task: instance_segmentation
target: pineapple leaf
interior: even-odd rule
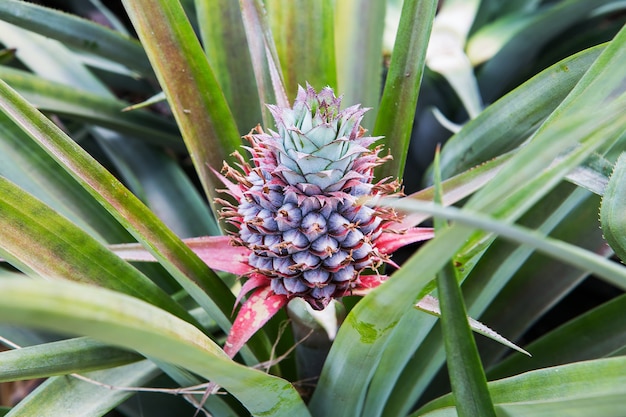
[[[622,153],[616,163],[612,174],[610,178],[602,201],[600,213],[600,220],[603,234],[608,243],[622,261],[626,260],[626,220],[624,216],[626,212],[626,194],[623,189],[623,182],[626,175],[626,153]]]
[[[192,159],[206,195],[212,200],[217,196],[218,180],[212,174],[209,167],[220,167],[224,161],[233,161],[231,154],[240,146],[240,135],[227,103],[197,38],[178,0],[159,0],[156,4],[151,1],[123,1],[125,8],[140,38],[170,105]],[[163,59],[162,55],[167,55],[168,59]]]
[[[469,324],[472,330],[506,346],[530,357],[533,356],[523,349],[502,336],[482,323],[468,316],[467,317]],[[431,296],[426,296],[416,304],[416,308],[437,317],[441,317],[441,312],[439,306],[439,301],[435,298]]]
[[[436,11],[437,1],[429,0],[408,0],[403,3],[402,12],[394,49],[394,58],[389,69],[372,136],[385,136],[385,146],[393,156],[393,160],[376,169],[376,178],[398,178],[403,175],[418,95],[424,70],[426,52],[434,16]]]

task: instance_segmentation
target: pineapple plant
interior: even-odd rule
[[[614,251],[623,259],[623,189],[624,165],[623,68],[626,62],[623,6],[607,1],[502,2],[426,1],[123,0],[124,16],[119,22],[102,2],[62,2],[68,14],[20,0],[0,2],[0,184],[0,338],[11,350],[1,353],[2,381],[48,378],[21,403],[0,408],[0,415],[106,415],[172,415],[371,416],[444,415],[456,408],[459,415],[594,413],[598,415],[622,415],[624,392],[623,294],[531,342],[522,336],[590,273],[622,290],[626,287],[626,268],[607,259]],[[315,351],[302,340],[312,328],[297,333],[294,305],[334,313],[335,300],[349,294],[366,296],[345,301],[345,318],[324,350]],[[534,356],[505,355],[504,347],[478,338],[476,353],[466,314],[480,319],[513,340],[520,340]],[[432,230],[414,227],[430,216],[441,219],[437,235],[403,262],[393,252],[408,242],[432,238]],[[234,226],[232,235],[219,236],[213,200],[221,196],[223,218]],[[114,30],[75,16],[87,8],[109,22]],[[240,137],[261,122],[247,137],[251,157],[228,157],[241,146]],[[124,400],[142,389],[157,390],[160,401]],[[436,203],[436,187],[424,188],[440,173],[443,207]],[[428,168],[437,143],[442,143],[440,167]],[[396,262],[403,266],[388,278],[382,267]],[[220,386],[228,395],[207,395],[207,386]],[[436,287],[441,306],[424,302]],[[210,171],[228,162],[222,179]],[[58,343],[39,328],[62,333]],[[417,310],[441,311],[441,320]],[[168,106],[148,107],[165,96]],[[601,231],[596,222],[602,196]],[[156,261],[160,265],[137,265],[134,261]],[[405,191],[409,198],[384,198]],[[230,197],[216,193],[225,184]]]

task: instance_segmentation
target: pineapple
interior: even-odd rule
[[[366,136],[360,122],[367,109],[355,105],[340,111],[341,101],[328,86],[318,93],[310,86],[300,87],[293,108],[268,106],[276,122],[278,132],[264,130],[258,125],[246,138],[250,143],[251,162],[247,163],[240,154],[236,154],[239,161],[239,171],[225,164],[223,171],[231,193],[239,205],[234,205],[218,200],[225,206],[221,214],[239,229],[232,237],[233,242],[249,249],[248,263],[252,269],[251,275],[269,278],[271,292],[286,298],[301,297],[315,309],[323,309],[331,300],[351,293],[353,289],[361,287],[361,274],[367,270],[374,270],[389,259],[386,252],[377,245],[377,240],[389,224],[397,222],[398,218],[392,210],[360,205],[360,197],[392,194],[398,191],[398,181],[373,183],[373,169],[388,159],[378,157],[381,147],[369,148],[378,138]]]

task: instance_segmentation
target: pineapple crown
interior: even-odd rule
[[[317,94],[311,85],[299,89],[293,108],[268,106],[276,121],[277,130],[266,133],[259,126],[246,137],[250,143],[251,163],[246,162],[238,153],[240,171],[225,165],[226,176],[234,181],[227,186],[239,205],[232,205],[220,200],[225,206],[221,214],[240,229],[233,237],[234,243],[251,249],[248,262],[256,275],[270,279],[274,294],[303,298],[317,309],[324,308],[332,298],[341,297],[360,285],[360,275],[365,270],[375,268],[388,258],[375,244],[387,225],[399,219],[393,211],[359,205],[359,196],[394,193],[400,186],[396,181],[373,183],[373,169],[387,159],[377,157],[381,147],[372,150],[367,148],[378,139],[364,136],[365,131],[359,124],[366,110],[357,105],[340,110],[341,101],[328,86]]]
[[[286,181],[292,185],[300,185],[301,191],[308,195],[317,195],[340,190],[348,180],[356,177],[349,172],[367,170],[376,160],[369,157],[355,168],[355,161],[361,156],[370,153],[369,146],[379,138],[363,136],[365,130],[360,126],[360,122],[367,109],[356,105],[340,111],[341,98],[336,97],[330,87],[325,87],[317,94],[308,83],[306,89],[300,86],[293,108],[283,108],[271,105],[268,106],[276,121],[278,133],[272,131],[261,139],[273,148],[278,165],[276,169],[282,173]]]

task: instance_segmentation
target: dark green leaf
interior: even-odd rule
[[[2,352],[0,352],[0,382],[40,378],[56,375],[63,375],[78,372],[85,372],[119,366],[138,361],[144,358],[138,354],[110,346],[88,338],[78,338],[49,343]]]

